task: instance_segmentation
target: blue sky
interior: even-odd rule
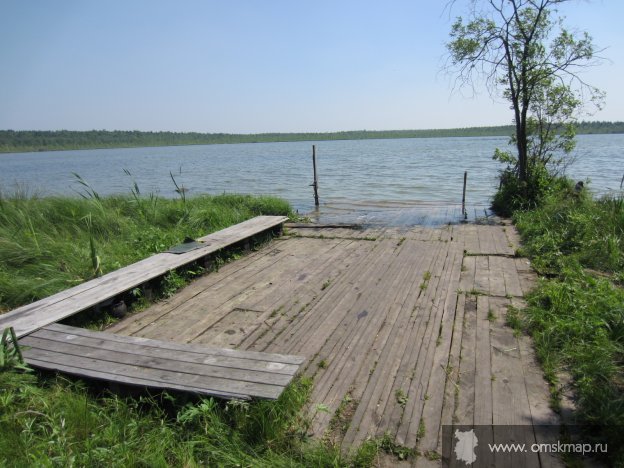
[[[239,133],[442,128],[508,124],[512,118],[506,102],[494,102],[483,88],[478,96],[452,89],[452,78],[440,71],[445,59],[445,44],[453,17],[464,12],[465,0],[459,0],[449,16],[445,0],[331,1],[224,0],[220,1],[91,1],[0,0],[0,129],[87,129],[158,130]],[[624,92],[620,83],[624,74],[624,37],[620,25],[624,12],[624,3],[619,0],[576,1],[565,8],[568,24],[590,32],[609,60],[586,74],[586,79],[607,92],[607,106],[591,120],[624,120]]]

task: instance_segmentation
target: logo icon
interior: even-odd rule
[[[456,459],[463,462],[467,465],[473,464],[476,460],[475,450],[478,445],[478,439],[475,434],[473,429],[466,431],[455,430],[454,435],[455,440],[457,441],[454,448]]]

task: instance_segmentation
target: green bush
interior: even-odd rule
[[[527,180],[523,182],[518,179],[517,175],[513,169],[508,168],[501,172],[500,177],[500,185],[492,200],[492,209],[501,216],[510,217],[514,212],[530,210],[534,209],[541,205],[545,198],[550,194],[559,191],[571,183],[565,179],[552,177],[544,166],[540,165],[532,165]]]

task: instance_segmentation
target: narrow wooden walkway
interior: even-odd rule
[[[0,315],[0,330],[13,326],[18,338],[49,324],[54,323],[107,300],[168,272],[197,260],[263,232],[280,227],[288,218],[279,216],[259,216],[247,221],[197,239],[206,246],[181,254],[161,253],[97,278],[38,301]]]
[[[527,260],[514,257],[520,241],[512,225],[468,225],[438,228],[374,229],[294,229],[267,247],[198,280],[177,295],[115,325],[110,331],[124,335],[275,353],[305,355],[305,373],[315,379],[309,408],[313,433],[348,450],[371,437],[389,436],[398,444],[417,450],[421,455],[410,462],[419,466],[440,466],[436,456],[441,454],[442,424],[556,424],[558,420],[549,407],[549,392],[527,337],[517,336],[505,324],[509,306],[523,306],[522,297],[536,281]],[[558,461],[536,457],[535,466],[547,466]]]

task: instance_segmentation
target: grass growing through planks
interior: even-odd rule
[[[423,280],[419,287],[423,291],[427,288],[429,281],[431,278],[431,274],[429,271],[425,271],[423,275]]]
[[[515,309],[506,318],[515,328],[522,326],[533,336],[538,356],[550,381],[556,389],[558,372],[563,368],[572,374],[577,401],[579,423],[596,424],[601,429],[592,431],[599,441],[608,442],[610,463],[624,463],[624,434],[618,426],[624,425],[624,292],[622,288],[624,277],[624,198],[605,198],[594,201],[586,192],[576,193],[569,182],[558,181],[559,188],[547,197],[542,206],[532,211],[515,213],[514,219],[523,237],[525,253],[531,258],[533,266],[544,276],[536,289],[528,298],[529,305],[521,318]]]
[[[91,189],[86,189],[83,198],[59,197],[42,198],[17,195],[10,197],[0,194],[0,312],[34,301],[162,251],[182,242],[185,237],[196,238],[258,215],[289,215],[291,210],[287,202],[273,197],[257,197],[242,195],[199,196],[173,200],[152,196],[142,196],[134,188],[129,196],[101,197]]]
[[[403,389],[397,389],[395,392],[395,398],[397,402],[401,408],[405,408],[406,405],[408,401],[408,397],[406,393]]]

